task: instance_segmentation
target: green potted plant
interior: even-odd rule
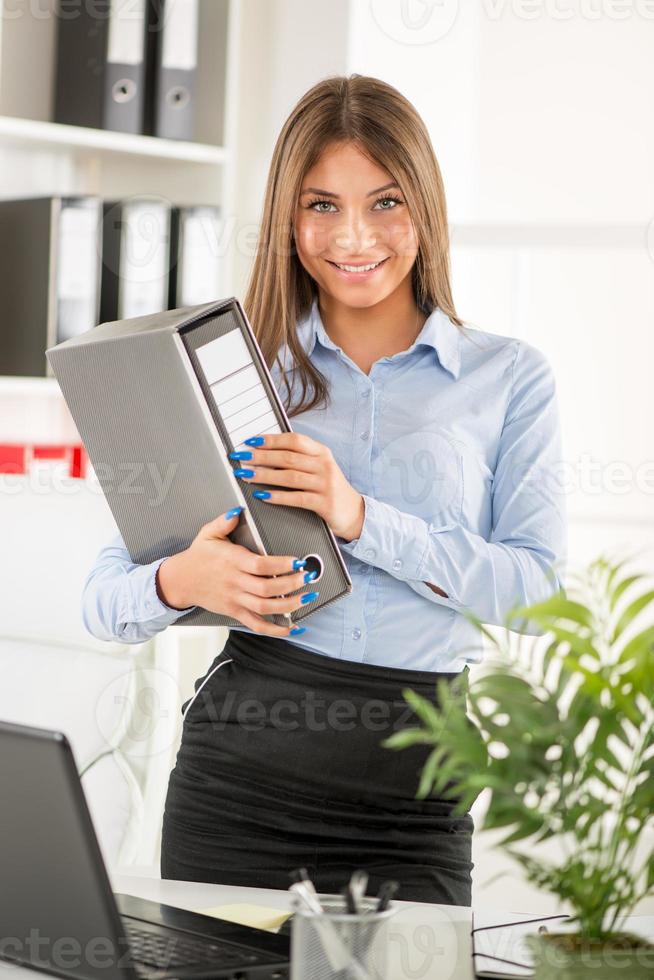
[[[504,624],[515,631],[520,616],[538,626],[532,635],[512,632],[496,637],[470,612],[464,613],[491,642],[491,654],[468,684],[438,681],[436,704],[408,689],[402,693],[422,724],[393,733],[383,744],[396,750],[418,743],[434,744],[421,774],[417,797],[433,792],[457,800],[454,813],[465,814],[482,790],[489,789],[489,804],[480,829],[507,828],[499,846],[521,864],[527,879],[540,890],[552,893],[570,910],[569,930],[528,937],[537,980],[563,980],[654,977],[654,946],[621,928],[639,901],[654,892],[654,846],[643,841],[643,831],[654,826],[654,625],[642,621],[654,602],[654,592],[643,586],[644,574],[624,574],[626,561],[614,563],[602,555],[564,590],[541,603],[512,609]],[[545,860],[537,845],[556,838],[560,859]]]

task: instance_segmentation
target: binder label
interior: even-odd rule
[[[113,0],[110,6],[107,61],[114,64],[131,65],[141,64],[144,59],[146,0]]]
[[[277,423],[274,411],[245,341],[239,330],[233,330],[198,348],[196,353],[220,415],[235,449],[243,444],[243,440],[260,433],[281,431]]]
[[[63,204],[60,212],[57,272],[57,292],[58,312],[57,342],[62,342],[97,325],[97,305],[99,272],[98,233],[100,217],[99,203],[92,201]]]
[[[198,0],[168,0],[165,13],[166,23],[163,38],[161,64],[164,69],[177,69],[192,70],[196,68],[197,62],[198,22]]]

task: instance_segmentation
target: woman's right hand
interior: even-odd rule
[[[196,537],[187,549],[165,559],[159,567],[157,574],[157,591],[162,601],[173,608],[182,609],[194,606],[234,618],[253,631],[273,636],[287,637],[293,626],[279,626],[262,619],[263,615],[291,612],[302,606],[302,594],[280,598],[273,597],[294,592],[305,585],[305,570],[293,571],[294,556],[273,556],[256,554],[230,540],[227,535],[235,529],[239,514],[228,519],[222,515],[202,526]],[[307,592],[313,588],[309,582]]]

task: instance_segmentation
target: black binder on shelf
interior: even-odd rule
[[[217,206],[202,206],[174,207],[171,212],[170,259],[170,287],[168,305],[170,309],[196,305],[218,299],[222,294],[221,284],[222,262],[220,245],[222,228],[221,209]]]
[[[2,342],[0,346],[0,374],[38,377],[53,376],[45,355],[45,347],[68,340],[98,325],[101,270],[101,200],[94,196],[53,196],[0,200],[0,294],[2,305]]]
[[[61,123],[138,134],[143,132],[145,96],[145,53],[147,38],[147,17],[146,0],[103,0],[101,4],[76,3],[74,12],[60,0],[56,10],[57,32],[57,51],[54,120]]]
[[[271,505],[252,496],[264,484],[247,485],[232,473],[241,464],[228,460],[229,453],[244,447],[244,440],[258,434],[292,429],[244,310],[236,297],[153,315],[101,324],[89,335],[71,339],[46,352],[132,561],[143,565],[187,548],[203,525],[237,504],[245,506],[230,539],[256,553],[306,557],[306,571],[317,570],[318,600],[289,614],[273,614],[266,619],[281,626],[300,621],[352,591],[352,581],[331,529],[317,513],[297,507]],[[236,619],[197,608],[176,620],[176,625],[242,625]],[[280,575],[280,596],[285,593]]]
[[[102,271],[100,317],[102,322],[136,317],[164,311],[168,308],[170,257],[170,205],[163,198],[141,196],[123,200],[103,201],[102,241]]]
[[[193,141],[195,137],[196,84],[200,9],[199,0],[149,0],[147,34],[147,89],[144,132],[149,135],[171,139]]]

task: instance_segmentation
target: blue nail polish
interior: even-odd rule
[[[257,436],[244,440],[244,444],[251,446],[260,446],[264,444],[264,437],[260,436]]]
[[[234,475],[238,477],[251,477],[255,475],[255,471],[250,469],[239,468],[239,469],[234,470]]]
[[[296,627],[291,630],[290,629],[289,635],[297,635],[306,632],[306,628],[304,627]]]
[[[235,451],[229,453],[229,458],[235,460],[252,460],[252,453],[249,451]]]
[[[301,601],[302,604],[305,604],[316,599],[320,592],[309,592],[302,596]]]
[[[271,497],[271,493],[267,491],[263,490],[258,490],[253,492],[253,496],[259,499],[265,500]]]
[[[224,515],[226,519],[230,519],[235,516],[239,514],[244,510],[244,506],[238,506],[231,509]]]
[[[306,559],[294,559],[293,564],[293,570],[299,570],[303,568],[306,564]]]
[[[316,578],[318,573],[314,569],[314,571],[307,572],[304,577],[304,583],[307,583],[311,581]]]

